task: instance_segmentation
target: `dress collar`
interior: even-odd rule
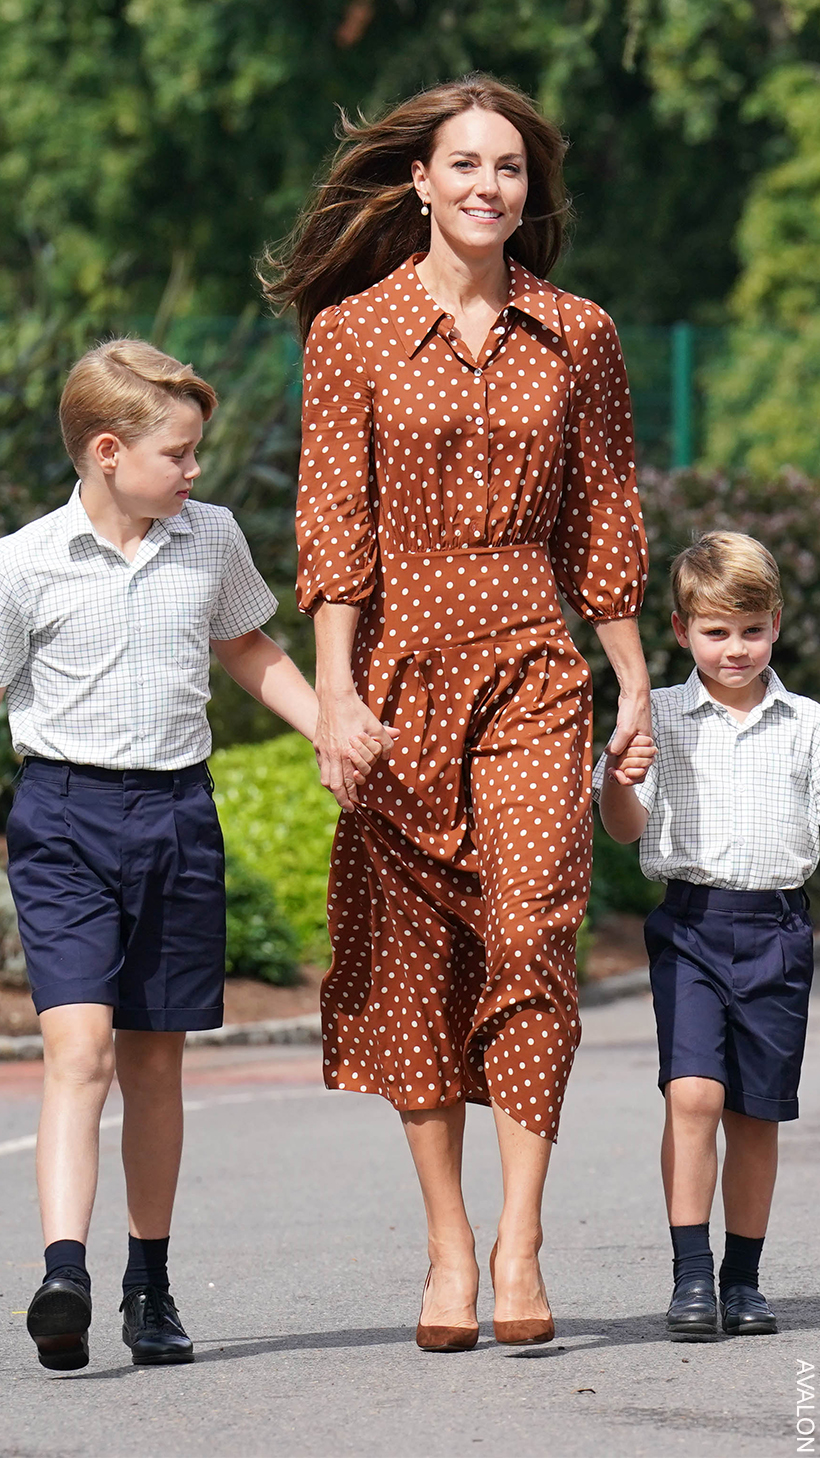
[[[420,253],[413,255],[402,265],[382,281],[374,301],[386,306],[407,355],[411,357],[443,319],[451,317],[427,292],[418,276],[415,265],[426,255]],[[537,278],[514,259],[508,261],[510,273],[510,284],[507,308],[513,307],[543,325],[559,338],[563,339],[563,328],[557,300],[559,291],[548,282]]]

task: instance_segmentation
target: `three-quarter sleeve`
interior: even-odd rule
[[[302,424],[302,443],[296,523],[299,558],[297,598],[301,610],[310,614],[320,601],[355,604],[369,597],[374,587],[377,556],[377,535],[370,493],[372,414],[372,390],[355,336],[338,305],[320,312],[313,325],[305,349]]]
[[[565,427],[565,462],[562,500],[549,543],[558,587],[580,616],[593,621],[634,616],[640,611],[647,572],[646,544],[635,478],[633,425],[625,365],[614,324],[604,312],[596,309],[596,324],[589,333],[575,381]]]

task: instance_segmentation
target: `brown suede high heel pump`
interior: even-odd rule
[[[422,1350],[436,1352],[471,1351],[477,1343],[479,1332],[478,1323],[467,1326],[445,1326],[423,1325],[420,1319],[416,1334],[416,1343]],[[422,1299],[422,1311],[425,1296],[432,1274],[432,1264],[426,1278]]]
[[[547,1343],[554,1338],[555,1330],[552,1314],[546,1320],[538,1318],[502,1321],[494,1320],[493,1325],[496,1342],[510,1345]],[[490,1254],[489,1263],[492,1282],[495,1290],[494,1276],[497,1247],[497,1241]]]

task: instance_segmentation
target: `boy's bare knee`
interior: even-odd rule
[[[671,1080],[666,1086],[665,1091],[668,1109],[674,1117],[715,1122],[719,1120],[723,1111],[725,1092],[723,1085],[715,1080],[701,1077],[688,1077]]]
[[[94,1085],[108,1090],[114,1071],[114,1055],[110,1038],[105,1044],[91,1039],[83,1041],[60,1040],[56,1047],[52,1046],[46,1053],[46,1077],[80,1088]]]
[[[108,1090],[114,1071],[114,1054],[111,1030],[111,1010],[100,1005],[90,1004],[51,1008],[41,1014],[46,1078],[79,1088],[94,1085]]]

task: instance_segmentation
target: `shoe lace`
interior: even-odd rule
[[[154,1286],[149,1285],[142,1288],[138,1293],[145,1298],[140,1320],[146,1329],[160,1330],[163,1326],[166,1315],[164,1294]],[[126,1306],[126,1297],[121,1304],[120,1311]]]
[[[162,1327],[165,1314],[160,1292],[154,1286],[148,1286],[145,1291],[145,1297],[144,1320],[145,1326],[158,1330]]]

